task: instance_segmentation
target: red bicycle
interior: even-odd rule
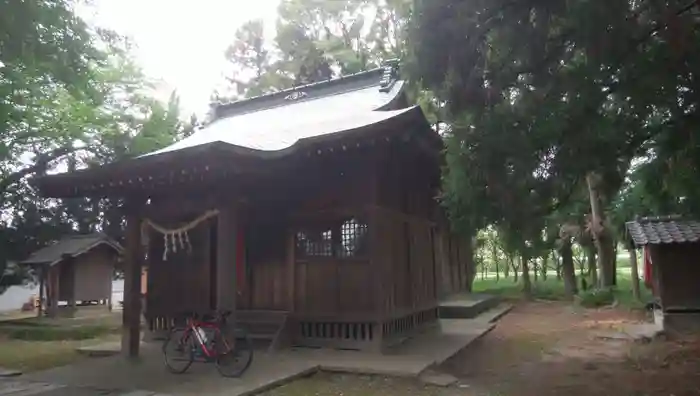
[[[185,327],[173,327],[163,345],[163,352],[166,366],[170,372],[177,374],[185,373],[194,362],[215,363],[220,375],[227,377],[239,377],[250,367],[253,357],[253,348],[252,343],[246,332],[241,329],[233,329],[233,343],[226,338],[226,320],[232,311],[226,311],[204,316],[201,317],[195,313],[185,315]]]

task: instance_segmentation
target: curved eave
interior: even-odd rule
[[[380,122],[408,110],[405,105],[402,109],[396,105],[404,95],[404,82],[398,81],[383,91],[376,85],[363,86],[356,89],[299,100],[292,103],[277,104],[273,106],[255,111],[241,113],[218,119],[184,139],[154,152],[143,155],[145,157],[216,142],[221,142],[248,149],[275,152],[288,148],[305,139],[363,127]]]
[[[264,172],[265,165],[312,155],[324,151],[339,152],[368,143],[371,144],[396,138],[411,139],[433,155],[439,156],[442,146],[442,140],[430,127],[420,107],[414,106],[378,122],[332,133],[300,139],[295,144],[282,150],[272,151],[257,150],[218,141],[177,150],[117,162],[98,167],[60,174],[36,178],[33,182],[43,196],[61,198],[83,196],[123,196],[138,190],[145,184],[156,184],[161,180],[194,179],[193,173],[220,172],[225,175]]]

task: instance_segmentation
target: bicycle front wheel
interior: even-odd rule
[[[165,364],[168,370],[172,373],[177,374],[181,374],[187,371],[194,361],[194,338],[191,333],[182,328],[173,328],[170,332],[162,347]]]
[[[227,340],[222,333],[219,333],[220,342],[217,342],[219,350],[216,362],[217,369],[222,376],[235,378],[239,377],[249,368],[252,363],[254,353],[252,342],[247,333],[241,331],[237,331],[233,343]]]

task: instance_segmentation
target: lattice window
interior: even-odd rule
[[[327,229],[322,231],[298,231],[296,237],[296,247],[297,255],[303,257],[331,257],[333,253],[332,229]]]
[[[340,232],[340,245],[338,248],[337,253],[338,257],[353,257],[365,255],[367,248],[367,237],[368,225],[353,218],[341,223]]]
[[[343,221],[335,221],[323,227],[307,228],[298,231],[296,235],[296,256],[301,258],[306,257],[331,257],[346,258],[364,256],[368,255],[368,225],[355,218],[351,218]]]

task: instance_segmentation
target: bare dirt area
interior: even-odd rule
[[[269,391],[263,396],[451,396],[472,395],[459,387],[445,388],[423,385],[416,379],[392,378],[377,376],[333,374],[321,373],[311,377],[305,378]]]
[[[446,388],[425,385],[416,380],[366,376],[321,374],[299,380],[268,392],[266,396],[295,396],[299,395],[336,396],[532,396],[565,395],[675,396],[700,395],[700,338],[693,340],[658,340],[642,343],[616,338],[626,325],[643,321],[643,314],[617,309],[588,310],[557,302],[521,303],[500,321],[494,330],[438,369],[459,379],[458,383]]]
[[[617,309],[588,310],[578,309],[562,303],[535,302],[521,304],[499,322],[492,332],[444,365],[442,369],[458,377],[470,390],[465,395],[541,396],[546,395],[634,395],[663,396],[700,395],[700,339],[667,341],[657,340],[644,344],[602,336],[620,331],[625,324],[637,322],[643,319],[640,315]]]

